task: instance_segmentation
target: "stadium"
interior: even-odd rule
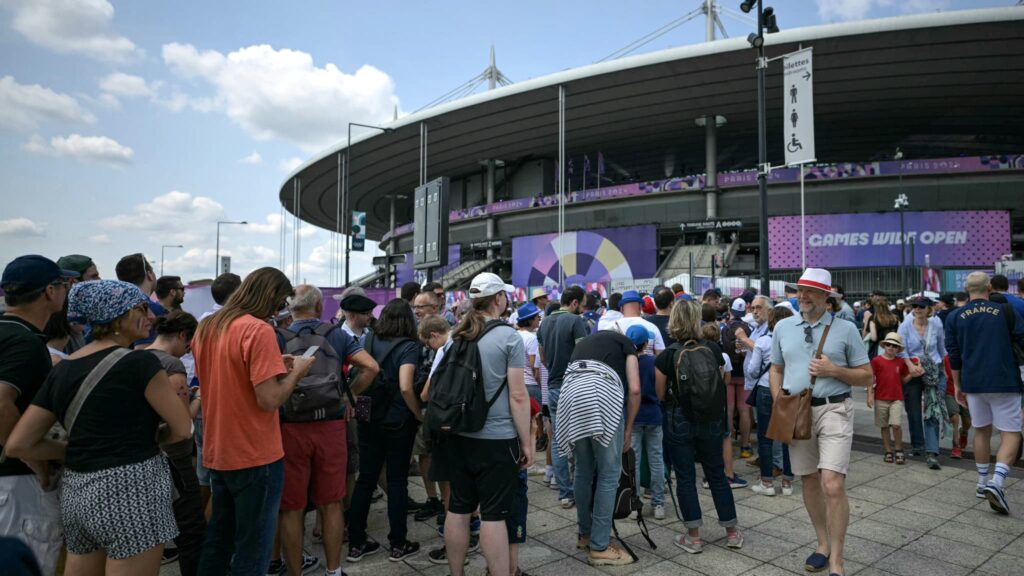
[[[800,167],[782,167],[788,117],[782,65],[774,60],[767,67],[766,86],[769,227],[761,229],[757,180],[758,126],[755,52],[746,38],[731,38],[607,61],[499,87],[412,114],[324,151],[294,170],[279,188],[280,204],[294,217],[331,231],[343,232],[347,211],[365,212],[365,234],[393,256],[413,253],[413,189],[440,176],[449,178],[449,265],[432,273],[448,289],[459,290],[480,270],[494,270],[523,290],[566,283],[599,283],[607,287],[678,281],[695,291],[715,281],[736,291],[757,276],[761,236],[767,233],[772,280],[791,279],[803,265],[829,267],[848,294],[861,295],[878,288],[895,293],[935,279],[922,287],[952,289],[966,270],[986,269],[1024,249],[1024,6],[908,16],[786,30],[764,36],[767,58],[813,47],[815,163],[803,167],[804,193],[801,197]],[[365,278],[338,278],[341,285],[389,286],[421,276],[408,255],[392,274],[385,264]],[[558,188],[565,184],[564,233],[559,242]],[[565,182],[559,178],[559,147],[564,140]],[[801,203],[807,215],[801,249]],[[907,199],[898,212],[893,201]]]

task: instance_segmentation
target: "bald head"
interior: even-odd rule
[[[319,318],[323,309],[323,299],[322,292],[318,287],[308,284],[302,284],[294,287],[294,295],[288,299],[288,307],[294,320]]]

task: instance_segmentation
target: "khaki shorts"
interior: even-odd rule
[[[901,400],[888,401],[882,400],[875,400],[874,412],[875,424],[877,428],[885,428],[891,426],[902,427],[902,414],[904,410],[904,402]]]
[[[848,470],[850,460],[854,430],[853,420],[855,411],[853,399],[846,399],[843,403],[828,404],[812,408],[812,437],[806,440],[793,440],[789,448],[792,470],[795,475],[804,476],[816,473],[820,469],[830,470],[845,475]]]
[[[430,444],[427,442],[426,433],[426,425],[420,425],[415,437],[412,455],[417,456],[428,455],[432,452]]]

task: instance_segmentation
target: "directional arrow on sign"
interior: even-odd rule
[[[808,70],[803,76],[803,80],[807,80],[811,78],[811,74]]]

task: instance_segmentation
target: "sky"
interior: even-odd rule
[[[249,221],[249,225],[221,226],[220,254],[232,256],[232,271],[243,275],[261,266],[281,266],[280,226],[292,237],[292,217],[281,218],[277,194],[288,172],[318,152],[344,140],[348,121],[375,124],[415,111],[483,71],[493,44],[499,69],[514,82],[592,63],[700,6],[699,0],[630,2],[597,0],[491,2],[466,0],[345,2],[248,0],[145,2],[94,0],[0,0],[0,266],[23,254],[39,253],[54,259],[73,252],[92,256],[103,276],[113,278],[115,263],[124,255],[143,251],[159,273],[163,251],[163,273],[181,276],[186,282],[214,276],[218,221]],[[1015,5],[1017,0],[771,0],[781,29],[929,12]],[[301,277],[292,280],[331,286],[330,232],[308,225],[299,226]],[[704,20],[701,16],[639,49],[639,53],[704,42]],[[739,0],[722,3],[725,28],[730,36],[746,36],[753,25],[737,17]],[[368,241],[366,253],[352,253],[352,278],[371,272],[377,244]],[[291,274],[293,250],[289,242],[283,261]]]

